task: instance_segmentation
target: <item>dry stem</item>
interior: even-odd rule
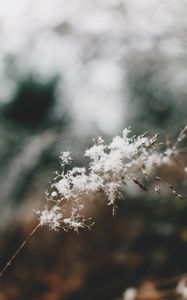
[[[31,232],[28,236],[22,243],[17,250],[6,264],[5,266],[0,273],[0,279],[4,273],[7,269],[12,263],[19,253],[30,239],[34,234],[40,226],[40,222]]]

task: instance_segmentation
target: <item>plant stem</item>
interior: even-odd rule
[[[12,263],[17,256],[26,244],[34,234],[40,226],[40,222],[31,232],[28,236],[22,243],[17,250],[6,264],[4,268],[0,271],[0,279],[4,273],[7,269]]]

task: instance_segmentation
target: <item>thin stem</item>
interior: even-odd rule
[[[0,273],[0,279],[4,273],[7,269],[12,263],[17,256],[26,244],[34,234],[40,226],[40,222],[31,232],[28,236],[22,243],[17,250],[6,264],[5,266]]]

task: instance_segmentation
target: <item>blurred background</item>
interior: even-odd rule
[[[0,261],[1,267],[14,252],[19,244],[28,234],[36,222],[33,210],[44,206],[45,200],[45,192],[59,167],[59,156],[62,151],[71,151],[74,158],[74,164],[79,166],[86,165],[82,157],[84,150],[92,144],[94,138],[100,135],[108,141],[125,127],[130,126],[135,134],[146,132],[150,134],[159,132],[163,142],[174,141],[179,131],[187,122],[187,1],[167,0],[163,1],[149,0],[68,0],[7,0],[0,2],[0,160],[0,235]],[[59,299],[80,300],[121,299],[123,291],[130,285],[137,285],[141,280],[151,276],[155,278],[168,277],[186,272],[187,268],[186,252],[187,248],[187,202],[176,199],[167,191],[158,196],[151,192],[147,194],[132,188],[127,191],[128,199],[119,204],[119,211],[116,218],[112,219],[110,210],[101,203],[93,205],[89,209],[96,218],[96,226],[89,232],[82,231],[79,235],[64,232],[54,233],[45,228],[36,234],[1,280],[0,300],[10,299],[55,300]],[[187,159],[184,151],[172,169],[159,170],[173,185],[177,184],[182,194],[186,193],[186,180],[184,169]]]

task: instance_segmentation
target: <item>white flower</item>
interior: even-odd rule
[[[118,136],[114,137],[112,141],[109,145],[104,145],[104,140],[100,137],[97,142],[93,146],[86,150],[84,155],[90,158],[89,169],[76,167],[69,170],[64,175],[64,168],[62,169],[62,173],[57,175],[56,181],[52,186],[51,198],[50,199],[57,202],[56,206],[50,210],[45,209],[40,214],[40,224],[43,225],[47,224],[51,228],[56,229],[61,226],[67,229],[68,227],[77,231],[80,227],[85,227],[84,218],[80,216],[80,212],[83,208],[81,202],[82,196],[95,193],[101,191],[107,196],[109,205],[115,206],[116,199],[119,194],[119,188],[127,184],[135,178],[142,174],[142,169],[151,153],[152,147],[155,141],[155,137],[151,138],[143,136],[133,137],[129,137],[130,129],[124,129],[122,137]],[[66,200],[71,201],[72,209],[70,216],[63,219],[60,212],[60,208]],[[61,163],[62,167],[71,162],[70,152],[66,151],[61,156]]]
[[[114,205],[116,200],[116,194],[121,184],[116,182],[109,182],[109,183],[105,185],[105,193],[108,197],[108,205]]]
[[[65,151],[61,154],[60,158],[61,160],[61,164],[62,166],[67,165],[72,161],[72,159],[69,151]]]
[[[102,158],[103,154],[104,156],[104,151],[106,148],[106,146],[102,144],[97,144],[93,145],[89,150],[88,148],[85,152],[85,156],[89,157],[91,160],[96,161],[101,158]]]
[[[68,173],[69,177],[74,176],[80,174],[78,175],[82,175],[86,173],[86,168],[80,167],[74,167],[73,169],[68,171]]]
[[[51,229],[56,230],[58,230],[59,229],[61,225],[62,215],[60,207],[56,206],[54,206],[51,210],[45,209],[42,211],[40,212],[39,210],[37,213],[39,216],[40,225],[42,226],[44,225],[48,225]]]
[[[59,194],[55,191],[54,190],[51,194],[51,196],[52,198],[57,196]]]
[[[79,193],[79,194],[86,193],[88,183],[89,179],[89,177],[85,174],[83,174],[79,175],[78,173],[78,175],[71,178],[72,186],[73,190],[76,194]]]
[[[69,227],[76,231],[80,228],[85,226],[85,218],[79,213],[83,210],[82,199],[87,200],[93,198],[86,195],[91,196],[98,192],[101,192],[108,197],[108,204],[115,208],[117,198],[120,196],[120,189],[133,182],[144,190],[147,190],[138,178],[144,177],[148,178],[154,168],[163,164],[170,163],[173,156],[177,153],[176,146],[169,148],[162,154],[155,152],[157,144],[157,135],[149,138],[144,135],[129,137],[130,129],[124,129],[122,136],[115,136],[109,145],[104,144],[104,140],[100,137],[94,145],[85,151],[84,155],[90,159],[89,168],[85,168],[75,167],[65,173],[64,166],[71,163],[72,160],[69,151],[64,152],[61,156],[62,173],[56,177],[52,187],[51,197],[47,199],[57,203],[51,210],[45,209],[41,212],[39,212],[41,225],[47,225],[51,228],[56,230],[62,226],[65,230]],[[68,199],[71,206],[70,217],[62,218],[61,210]],[[159,193],[161,189],[155,184],[155,191]],[[186,128],[182,133],[182,138],[186,132]],[[181,195],[175,193],[178,197]],[[184,171],[187,172],[187,167]]]
[[[65,176],[58,181],[51,186],[54,187],[58,190],[58,191],[61,196],[62,194],[64,198],[66,198],[70,197],[71,193],[70,185],[70,181],[68,177]]]
[[[63,221],[63,222],[68,229],[72,229],[78,232],[78,231],[80,228],[84,228],[84,224],[82,220],[78,220],[71,218],[65,218]]]

